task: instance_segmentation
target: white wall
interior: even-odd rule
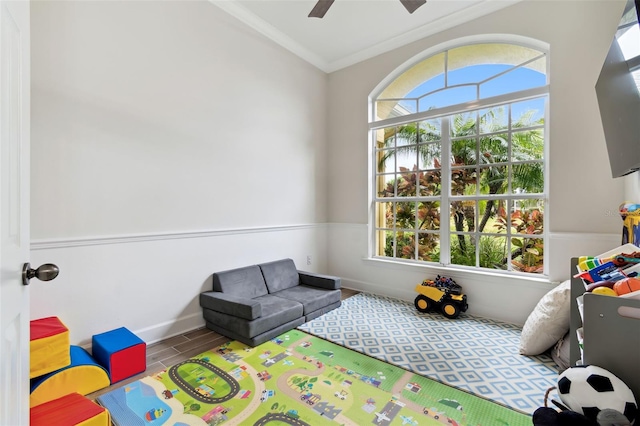
[[[327,218],[326,169],[326,123],[327,75],[251,30],[207,1],[154,2],[112,1],[34,1],[32,5],[32,123],[31,206],[32,264],[57,262],[62,274],[52,283],[35,282],[31,287],[32,319],[57,314],[71,329],[72,342],[86,342],[92,334],[125,325],[150,341],[203,324],[196,296],[208,286],[213,271],[289,256],[303,269],[327,271],[324,224]],[[306,266],[306,254],[312,255],[312,265]]]
[[[203,324],[196,295],[209,287],[211,272],[287,256],[301,268],[339,275],[346,286],[412,300],[414,284],[437,273],[451,275],[466,288],[472,313],[522,323],[541,295],[553,286],[547,282],[516,280],[489,274],[473,275],[418,266],[408,267],[368,260],[367,96],[380,81],[402,63],[427,48],[455,38],[486,33],[513,33],[538,39],[551,44],[551,125],[550,264],[552,282],[568,277],[568,257],[607,250],[619,240],[621,224],[615,212],[624,195],[621,180],[612,181],[602,159],[607,157],[593,87],[618,18],[613,2],[525,2],[327,76],[206,2],[33,1],[32,5],[32,264],[58,262],[62,272],[52,283],[32,282],[32,318],[57,314],[71,329],[72,343],[86,344],[92,334],[125,325],[150,342]],[[306,266],[306,254],[312,254],[312,265]]]
[[[556,2],[526,1],[331,74],[329,80],[329,221],[334,223],[329,241],[331,249],[329,262],[331,272],[340,275],[356,289],[376,289],[411,300],[415,297],[414,286],[424,278],[443,273],[455,277],[469,295],[471,313],[522,323],[540,298],[554,284],[506,277],[446,271],[425,267],[403,267],[365,260],[369,256],[366,224],[369,216],[369,188],[367,122],[367,97],[379,83],[399,66],[422,51],[457,38],[490,34],[513,34],[538,40],[550,44],[550,133],[547,139],[550,145],[549,199],[547,204],[549,241],[549,278],[552,283],[569,278],[569,259],[573,256],[597,254],[620,244],[622,224],[616,210],[624,197],[624,181],[611,179],[594,86],[624,6],[624,1]]]
[[[300,269],[326,271],[326,225],[315,225],[246,229],[230,229],[226,231],[161,235],[134,236],[35,243],[32,249],[32,264],[37,265],[51,261],[60,267],[60,275],[53,281],[45,283],[33,279],[31,287],[31,309],[33,318],[57,316],[69,327],[72,344],[88,345],[93,334],[124,326],[135,332],[146,342],[151,342],[192,329],[204,326],[198,297],[200,292],[210,291],[212,287],[211,276],[212,272],[288,257],[292,258]],[[306,253],[312,256],[312,266],[306,264]]]
[[[635,203],[640,203],[640,173],[636,172],[623,178],[625,181],[625,201],[631,201]]]

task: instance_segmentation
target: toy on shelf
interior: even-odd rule
[[[627,298],[640,299],[640,247],[634,244],[629,243],[594,257],[590,256],[582,256],[578,258],[577,273],[572,277],[582,279],[586,292],[591,293],[610,296],[621,296]]]
[[[634,252],[630,254],[628,254],[624,253],[615,257],[611,260],[619,266],[624,266],[631,263],[640,263],[640,252]]]
[[[640,279],[629,277],[615,282],[612,288],[618,296],[635,292],[640,290]]]
[[[426,279],[420,284],[416,286],[415,291],[419,293],[414,302],[416,309],[420,312],[426,313],[435,308],[439,309],[444,316],[451,319],[457,318],[461,312],[465,312],[468,308],[467,300],[467,296],[462,293],[462,287],[456,283],[453,279],[444,277],[438,275],[435,280]]]
[[[640,209],[640,204],[634,203],[629,201],[625,201],[625,202],[619,205],[619,211],[622,216],[625,216],[626,214],[635,212]]]
[[[619,212],[623,221],[622,240],[622,244],[631,243],[640,244],[640,204],[633,203],[628,201],[626,201],[619,206]]]
[[[573,278],[581,278],[585,284],[585,286],[602,281],[615,282],[625,278],[637,276],[640,271],[640,247],[629,243],[601,255],[595,257],[589,256],[582,256],[578,258],[577,273]]]
[[[632,277],[637,275],[637,271],[626,271],[627,267],[633,264],[635,265],[640,264],[640,260],[632,262],[627,261],[624,259],[636,259],[630,256],[638,254],[635,252],[632,254],[624,254],[615,256],[609,259],[605,259],[591,258],[592,263],[597,263],[597,266],[584,270],[573,277],[580,278],[587,283],[592,283],[604,280],[615,281],[628,277]]]

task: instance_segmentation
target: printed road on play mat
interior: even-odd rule
[[[419,375],[297,330],[293,330],[254,348],[234,341],[175,365],[160,373],[123,386],[97,398],[98,402],[110,410],[114,424],[121,426],[150,425],[313,425],[373,425],[523,426],[532,424],[530,416]]]
[[[342,306],[298,327],[304,331],[409,370],[531,414],[539,407],[543,406],[545,392],[556,385],[558,371],[555,362],[547,354],[531,357],[519,355],[520,327],[516,325],[462,313],[457,319],[448,319],[437,313],[419,313],[412,303],[383,296],[361,293],[344,300]]]

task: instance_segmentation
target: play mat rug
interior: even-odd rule
[[[110,411],[114,424],[121,426],[148,425],[269,425],[376,425],[523,426],[532,424],[530,416],[432,380],[297,330],[292,330],[255,348],[233,341],[175,365],[159,373],[120,387],[97,398],[98,402]]]
[[[298,329],[356,351],[472,393],[476,395],[530,414],[543,405],[545,392],[556,385],[558,374],[557,366],[548,353],[537,356],[524,356],[518,353],[522,326],[463,313],[455,320],[448,319],[439,313],[419,313],[413,303],[379,295],[360,293],[344,300],[340,307],[301,325]]]

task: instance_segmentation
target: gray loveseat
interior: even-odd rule
[[[207,328],[251,346],[256,346],[327,312],[341,305],[340,278],[306,272],[298,271],[292,259],[283,259],[276,261],[219,272],[213,274],[213,291],[200,293],[200,302]]]

